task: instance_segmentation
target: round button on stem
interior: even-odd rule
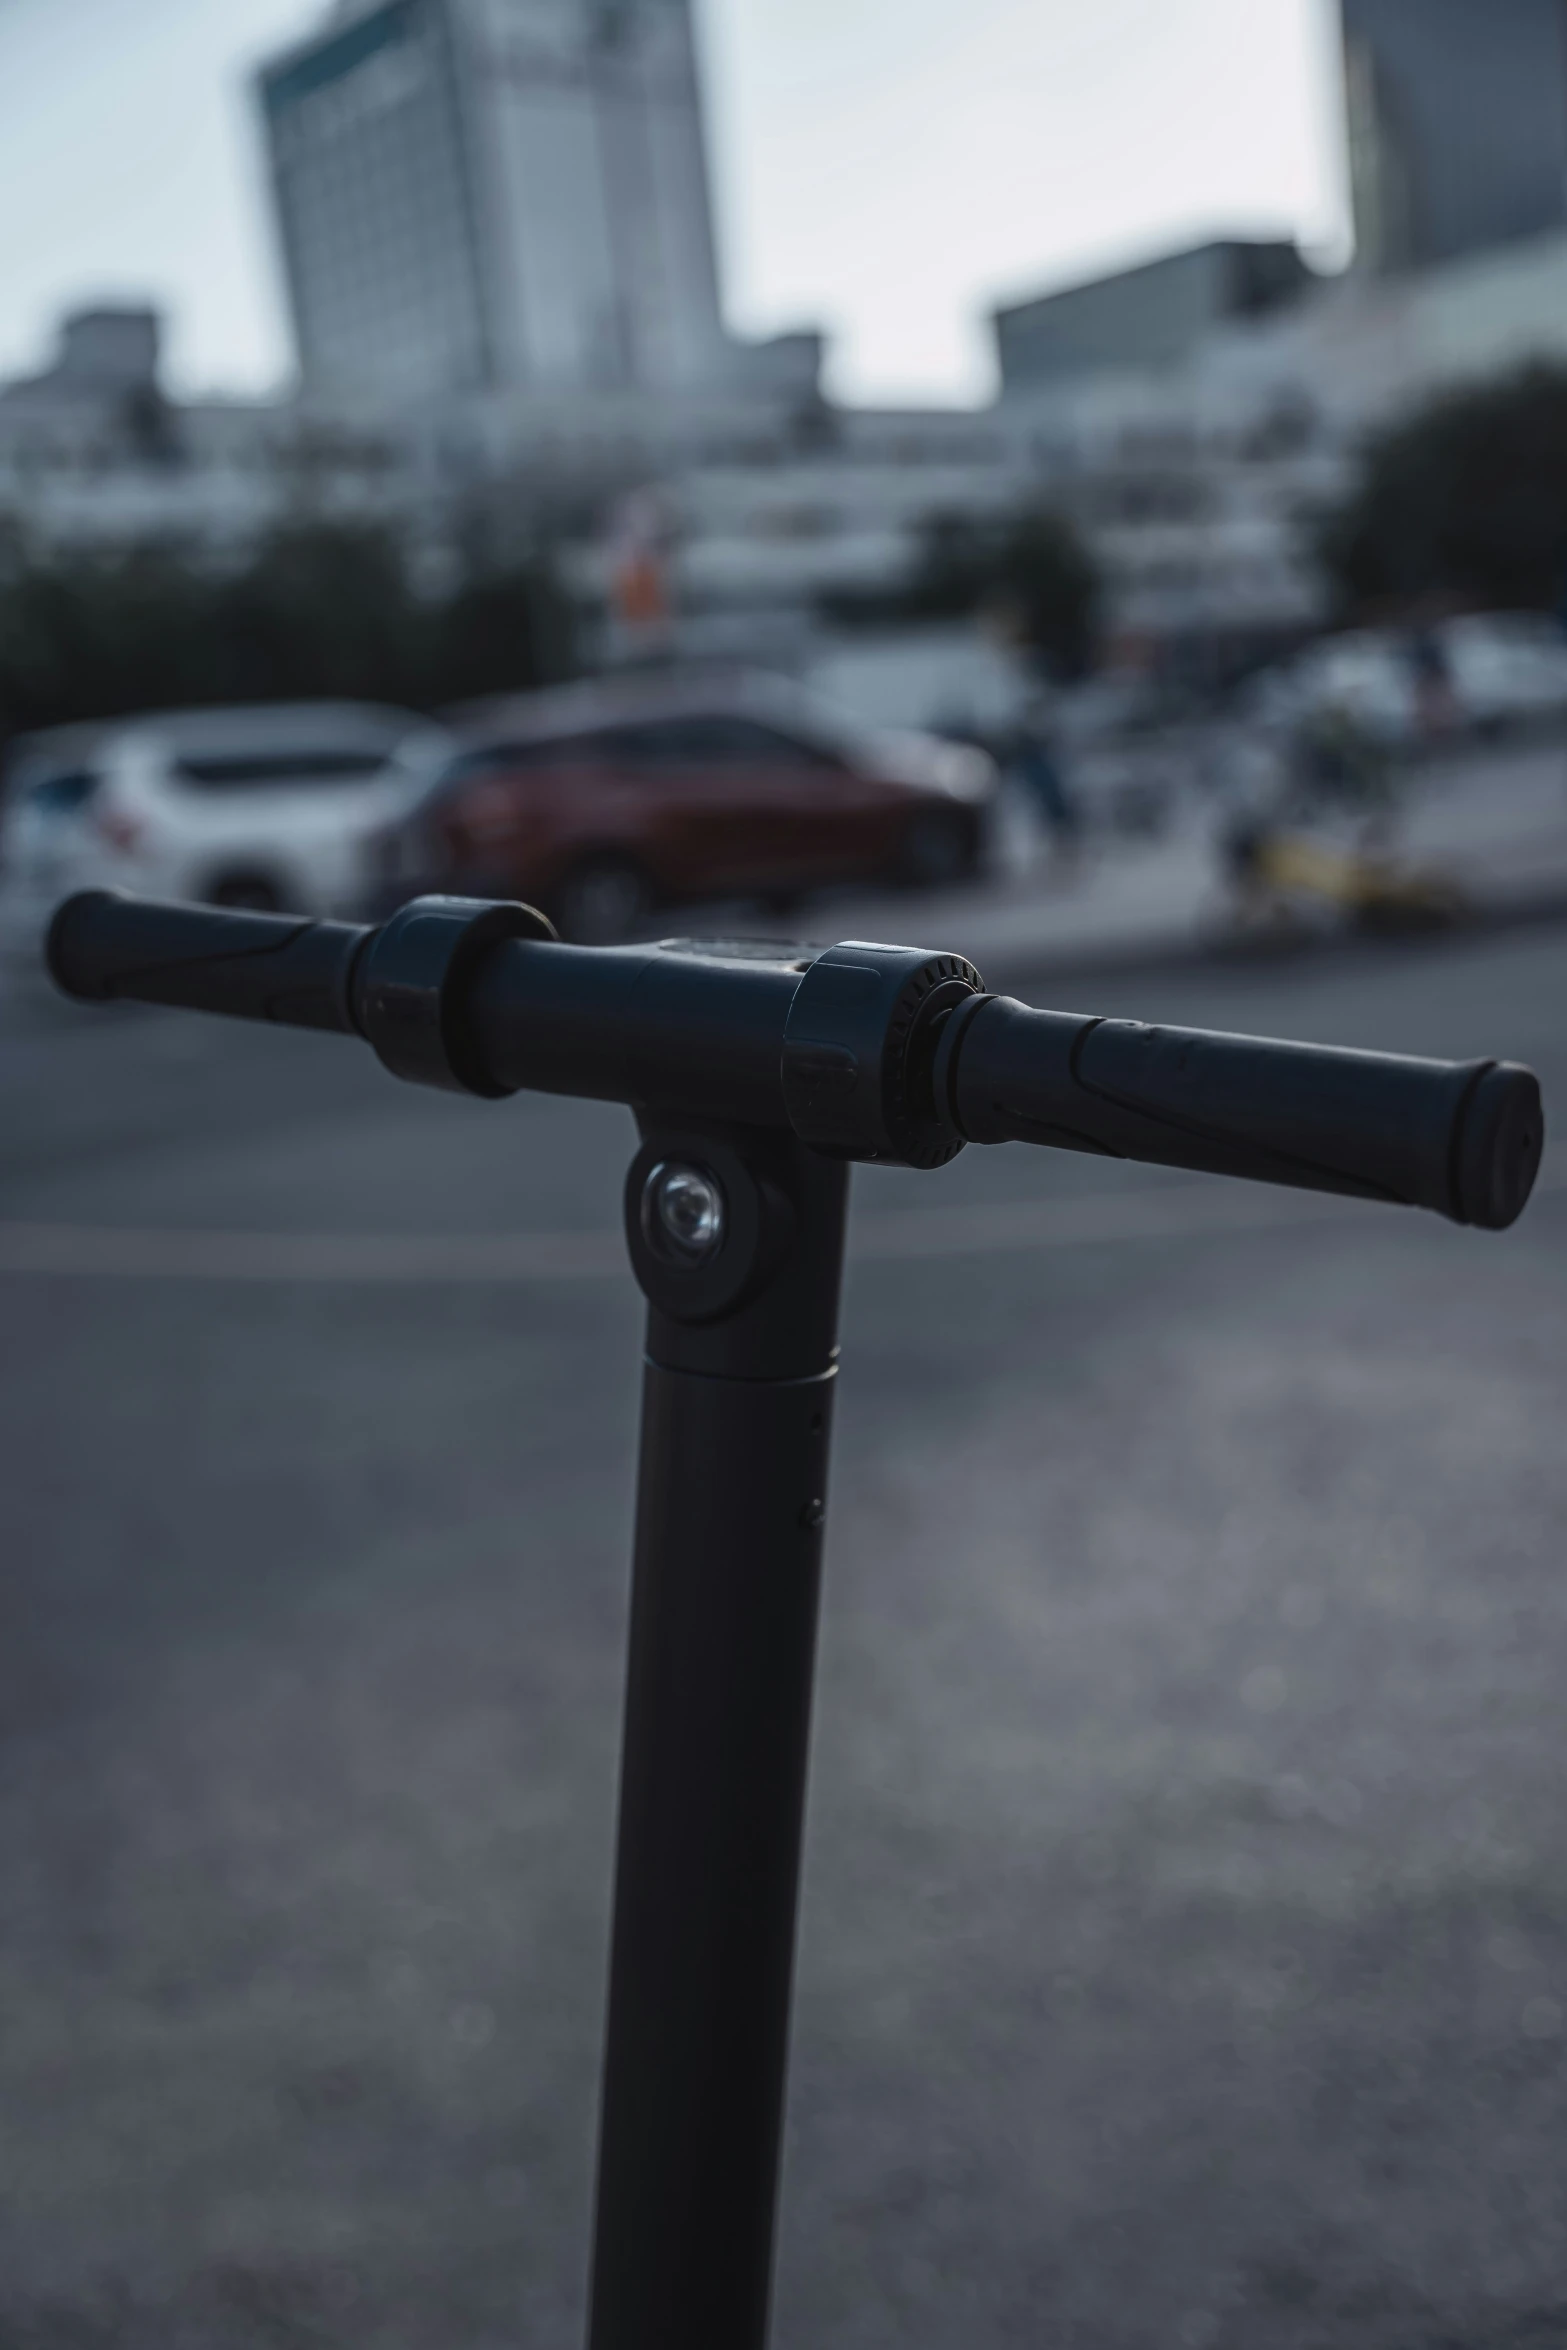
[[[723,1192],[715,1177],[699,1167],[679,1162],[661,1162],[651,1170],[644,1187],[642,1206],[643,1231],[649,1245],[670,1262],[693,1267],[708,1262],[724,1244],[727,1218]]]

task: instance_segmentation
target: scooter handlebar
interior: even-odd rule
[[[1539,1086],[1531,1070],[1502,1061],[1451,1063],[1040,1011],[971,989],[978,976],[961,960],[865,946],[752,958],[696,943],[608,951],[561,947],[530,908],[419,899],[378,929],[235,910],[157,904],[99,890],[68,899],[50,924],[46,962],[64,993],[95,1003],[125,998],[365,1036],[394,1074],[492,1096],[523,1087],[678,1107],[689,1116],[788,1124],[833,1156],[889,1158],[901,1153],[863,1140],[860,1102],[895,1079],[899,1101],[924,1101],[934,1163],[966,1142],[1015,1140],[1428,1208],[1461,1224],[1503,1230],[1522,1212],[1539,1168],[1545,1130]],[[885,1012],[875,1009],[879,971],[886,981]]]

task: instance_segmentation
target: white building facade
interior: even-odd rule
[[[734,357],[723,333],[697,62],[688,0],[386,0],[339,13],[313,38],[265,66],[257,79],[305,391],[403,404],[474,393],[703,393],[726,384]]]
[[[1390,277],[1355,270],[1324,282],[1277,314],[1215,327],[1176,367],[1107,371],[1007,394],[994,414],[1015,459],[1081,523],[1104,569],[1111,628],[1127,638],[1288,636],[1318,627],[1328,616],[1326,589],[1312,554],[1312,518],[1347,492],[1368,436],[1425,400],[1539,361],[1567,364],[1567,233],[1555,232]]]

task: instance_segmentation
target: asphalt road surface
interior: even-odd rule
[[[1567,1441],[1567,1210],[1562,1158],[1513,1234],[1018,1150],[970,1152],[943,1176],[859,1175],[812,1787],[775,2330],[778,2350],[1541,2350],[1567,2341]],[[92,1015],[10,1006],[0,1036],[0,1542],[0,2343],[28,2350],[569,2349],[581,2335],[623,1641],[639,1313],[614,1232],[630,1122],[619,1112],[539,1101],[487,1108],[396,1088],[352,1045],[151,1014]],[[1088,1007],[1412,1050],[1525,1056],[1567,1101],[1567,931],[1095,986]]]

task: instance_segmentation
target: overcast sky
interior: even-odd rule
[[[1324,259],[1343,259],[1346,239],[1333,0],[699,0],[727,304],[733,325],[753,332],[818,321],[835,337],[834,390],[857,399],[980,398],[990,385],[985,306],[1193,236],[1224,230],[1298,232]],[[102,295],[152,297],[171,315],[171,374],[179,389],[261,390],[287,375],[288,346],[246,82],[250,63],[324,13],[309,0],[0,0],[0,374],[38,364],[61,307]]]

